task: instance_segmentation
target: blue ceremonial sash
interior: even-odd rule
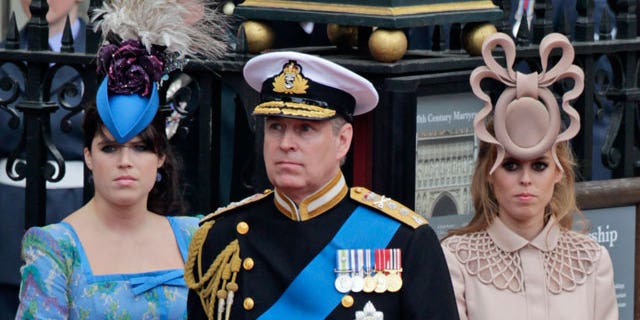
[[[365,207],[359,206],[351,215],[329,243],[297,276],[277,301],[264,313],[258,319],[262,320],[301,319],[324,319],[340,302],[344,295],[336,290],[334,286],[336,253],[337,249],[374,248],[385,248],[399,227],[399,222]]]

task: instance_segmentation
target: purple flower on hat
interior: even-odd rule
[[[139,41],[130,39],[121,43],[119,46],[112,44],[102,46],[99,51],[97,65],[99,74],[105,74],[108,76],[109,92],[117,94],[131,94],[135,93],[143,96],[147,96],[151,93],[152,83],[159,81],[162,75],[163,67],[162,52],[158,49],[160,48],[153,46],[150,54]]]

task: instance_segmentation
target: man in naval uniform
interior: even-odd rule
[[[377,92],[369,81],[348,70],[322,58],[294,52],[271,52],[252,58],[244,67],[244,76],[248,84],[261,93],[261,102],[254,108],[253,115],[264,118],[264,158],[267,174],[274,188],[218,210],[205,218],[192,240],[186,265],[185,280],[190,289],[188,299],[188,315],[190,319],[442,319],[459,319],[447,266],[437,238],[425,219],[398,202],[360,187],[349,188],[340,169],[341,164],[350,147],[353,133],[352,117],[373,110],[378,101]]]

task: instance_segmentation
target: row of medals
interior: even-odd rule
[[[356,292],[374,293],[395,292],[400,290],[403,284],[401,274],[402,270],[401,265],[401,250],[397,249],[374,249],[374,254],[375,270],[372,270],[371,259],[372,250],[368,249],[343,249],[337,250],[336,255],[337,264],[335,286],[336,290],[341,293]]]

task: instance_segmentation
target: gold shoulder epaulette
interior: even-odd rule
[[[384,213],[393,218],[415,229],[421,225],[429,223],[426,219],[400,203],[390,198],[375,193],[363,187],[352,187],[350,193],[350,197],[356,201]]]
[[[184,279],[188,288],[195,291],[199,296],[201,305],[208,319],[214,319],[217,310],[218,319],[221,319],[221,315],[224,311],[224,302],[227,302],[226,319],[229,319],[230,311],[230,307],[233,302],[234,294],[238,291],[237,276],[241,268],[242,260],[240,256],[240,248],[238,239],[232,240],[217,256],[213,262],[206,266],[207,261],[202,261],[202,251],[204,243],[209,232],[215,221],[210,221],[204,223],[194,234],[191,242],[189,246],[189,252],[185,265]],[[203,274],[203,267],[207,268]],[[215,310],[217,304],[219,309]]]
[[[200,224],[210,220],[219,215],[223,213],[231,210],[260,200],[264,198],[274,191],[267,189],[262,193],[257,193],[253,195],[243,199],[237,202],[230,202],[227,206],[218,208],[218,209],[204,217],[204,218],[200,220]]]

